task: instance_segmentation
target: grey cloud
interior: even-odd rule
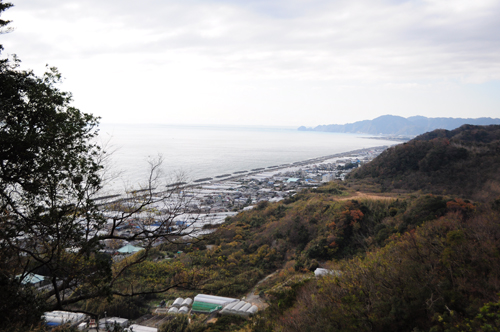
[[[295,76],[305,78],[351,80],[381,81],[454,79],[474,75],[484,75],[500,80],[499,59],[494,55],[500,52],[500,41],[496,34],[500,31],[499,4],[472,11],[460,12],[436,10],[431,2],[417,1],[265,1],[195,0],[173,1],[148,0],[144,1],[100,1],[94,0],[74,2],[58,0],[25,0],[19,6],[41,19],[61,21],[61,29],[85,28],[85,22],[103,22],[102,30],[98,31],[92,26],[88,26],[88,40],[79,40],[77,36],[68,35],[60,44],[51,47],[44,34],[43,25],[36,33],[37,41],[30,44],[26,35],[22,36],[25,47],[38,47],[52,56],[59,52],[61,57],[81,56],[86,57],[108,54],[134,54],[145,56],[185,52],[211,61],[210,70],[247,71],[266,76],[271,73]],[[135,30],[140,36],[128,35]]]

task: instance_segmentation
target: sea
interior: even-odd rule
[[[118,124],[102,123],[100,127],[98,140],[106,152],[107,164],[105,176],[107,180],[105,184],[108,191],[121,191],[141,188],[146,186],[151,166],[160,155],[163,161],[161,167],[163,180],[171,183],[179,180],[189,182],[197,179],[217,176],[236,172],[285,164],[366,148],[395,145],[395,142],[364,134],[335,133],[308,131],[299,131],[295,128],[281,127],[177,125],[157,124]]]

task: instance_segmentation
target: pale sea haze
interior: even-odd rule
[[[240,126],[199,126],[148,124],[101,124],[99,139],[110,153],[113,172],[120,172],[120,176],[107,186],[115,189],[138,188],[148,175],[148,159],[162,155],[164,159],[163,168],[167,178],[172,179],[177,174],[182,173],[191,180],[265,167],[273,166],[365,148],[394,144],[394,142],[380,139],[368,139],[369,135],[304,131],[299,131],[295,128]]]

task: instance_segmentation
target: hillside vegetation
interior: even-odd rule
[[[271,305],[250,323],[242,322],[240,331],[453,331],[452,326],[464,326],[472,324],[476,327],[469,331],[480,331],[476,326],[498,320],[498,293],[500,289],[500,227],[498,211],[487,205],[476,204],[456,198],[430,195],[412,196],[392,200],[336,200],[339,196],[326,193],[308,192],[298,197],[296,201],[274,204],[263,204],[256,210],[240,214],[218,230],[212,240],[215,246],[212,250],[199,250],[199,246],[186,248],[185,260],[189,257],[198,257],[198,269],[204,264],[218,264],[205,288],[207,292],[238,297],[243,296],[256,282],[274,271],[279,271],[259,288],[260,294]],[[311,272],[318,266],[327,267],[336,273],[316,279]],[[207,325],[203,331],[218,331],[216,323]],[[493,316],[478,318],[482,310]]]
[[[406,143],[395,146],[388,149],[370,163],[355,171],[351,177],[357,180],[366,180],[382,185],[382,191],[414,191],[421,190],[428,193],[443,194],[449,193],[471,199],[482,201],[487,201],[500,195],[500,130],[500,126],[496,125],[488,126],[475,126],[465,125],[452,131],[438,130],[421,135]]]
[[[212,275],[213,279],[205,285],[207,291],[221,295],[241,297],[259,280],[275,271],[279,271],[259,287],[260,294],[271,305],[250,323],[242,322],[240,331],[453,331],[452,326],[463,326],[463,331],[481,331],[480,326],[498,321],[498,293],[500,289],[500,222],[497,211],[489,205],[477,204],[456,198],[431,195],[414,195],[391,200],[338,200],[339,196],[330,193],[306,192],[293,201],[274,204],[261,204],[256,210],[243,213],[233,218],[217,231],[212,239],[215,246],[212,250],[198,250],[200,246],[186,248],[186,257],[200,257],[198,267],[207,262],[219,262]],[[336,271],[332,275],[315,278],[312,272],[318,265]],[[207,325],[204,331],[218,331],[216,323]],[[478,318],[482,311],[487,311],[490,316]],[[467,324],[476,328],[467,329]]]
[[[253,209],[229,218],[210,235],[182,248],[173,243],[159,247],[151,258],[128,272],[128,277],[138,289],[150,289],[163,282],[197,279],[198,288],[194,290],[173,289],[157,298],[145,297],[136,302],[137,315],[146,302],[178,296],[192,296],[200,292],[242,298],[262,279],[271,276],[257,286],[257,292],[270,306],[250,320],[222,318],[207,324],[197,315],[195,324],[187,325],[178,331],[489,331],[500,330],[500,200],[494,184],[497,180],[499,126],[481,127],[465,126],[453,131],[435,131],[388,150],[373,162],[358,169],[348,182],[328,184],[319,188],[303,191],[289,199],[276,203],[261,202]],[[131,310],[130,305],[117,298],[88,302],[86,308],[113,314]],[[313,272],[318,267],[328,268],[332,273],[318,278]],[[383,199],[357,192],[355,188],[368,188]],[[179,320],[171,320],[161,331],[173,330]],[[163,259],[179,249],[183,252],[174,259]]]

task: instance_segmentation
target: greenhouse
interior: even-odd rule
[[[64,311],[52,311],[50,312],[44,312],[43,318],[48,326],[53,327],[65,324],[70,324],[71,326],[75,326],[82,322],[82,321],[88,317],[82,313],[76,313]]]
[[[214,311],[222,309],[222,307],[221,305],[203,302],[201,302],[195,301],[192,306],[192,310],[193,312],[204,313],[210,313]]]
[[[189,308],[186,306],[182,306],[179,310],[178,312],[183,314],[187,314],[189,312]]]
[[[180,310],[176,307],[171,307],[168,311],[169,314],[177,314],[179,311]]]
[[[194,299],[195,302],[203,302],[217,304],[224,305],[229,304],[229,303],[238,301],[238,299],[225,297],[209,295],[202,294],[198,294]]]
[[[186,298],[182,303],[181,307],[182,306],[189,306],[187,307],[191,306],[191,305],[193,302],[194,301],[190,298]]]
[[[198,294],[194,299],[192,306],[192,311],[197,312],[204,313],[208,313],[222,309],[226,305],[233,302],[238,302],[238,299],[224,297],[209,295],[202,294]]]
[[[185,299],[178,297],[180,298],[178,298],[173,302],[172,306],[176,307],[180,307],[183,304],[184,300]]]
[[[231,303],[224,307],[221,312],[222,315],[237,315],[245,317],[248,317],[256,314],[258,310],[257,306],[253,305],[250,303],[243,301],[239,301],[237,302]]]

